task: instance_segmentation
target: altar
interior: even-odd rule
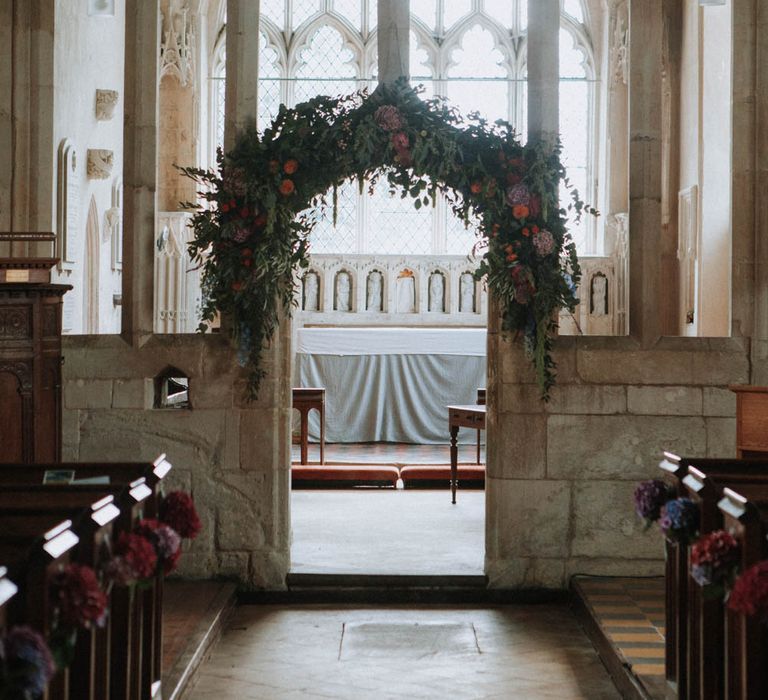
[[[420,444],[444,444],[448,442],[445,414],[447,404],[474,404],[478,387],[486,387],[486,330],[481,328],[298,328],[296,350],[296,387],[326,387],[325,439],[329,442],[400,442]],[[319,439],[319,422],[316,415],[310,415],[310,438]],[[477,438],[474,430],[461,430],[460,441],[470,443]]]

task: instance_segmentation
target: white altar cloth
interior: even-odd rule
[[[475,403],[477,387],[486,387],[486,329],[362,328],[303,328],[298,330],[296,363],[297,387],[326,387],[326,441],[331,442],[403,442],[421,444],[440,444],[449,442],[446,405]],[[310,437],[316,440],[319,435],[319,420],[316,412],[310,412]],[[462,442],[471,443],[475,438],[475,431],[463,430],[460,436]]]

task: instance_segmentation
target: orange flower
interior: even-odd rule
[[[284,172],[289,175],[294,174],[298,170],[299,166],[298,161],[294,159],[290,159],[285,162],[283,168]]]
[[[511,244],[507,244],[504,249],[507,254],[509,255],[513,254],[514,250]]]
[[[510,262],[514,262],[518,258],[517,254],[513,253],[511,253],[506,256],[507,261]]]
[[[522,235],[526,237],[529,237],[531,233],[531,232],[527,227],[522,229]]]
[[[538,226],[537,225],[533,225],[532,227],[532,231],[534,234],[539,233],[540,230]]]
[[[480,194],[482,190],[482,183],[479,181],[475,181],[471,183],[471,185],[470,189],[473,194]]]
[[[250,267],[251,266],[253,262],[251,258],[244,258],[242,261],[242,265],[246,267]]]
[[[234,292],[238,292],[242,290],[244,285],[243,286],[243,282],[239,281],[233,281],[231,287]]]
[[[252,255],[252,250],[249,248],[246,248],[242,249],[241,254],[244,257],[251,257]]]
[[[280,185],[279,190],[282,195],[287,196],[291,194],[295,191],[295,186],[292,180],[287,178],[283,179]]]
[[[513,208],[513,216],[517,219],[523,219],[529,216],[530,211],[528,206],[524,205],[515,205]]]

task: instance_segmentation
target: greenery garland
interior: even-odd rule
[[[274,334],[282,309],[289,315],[295,298],[296,270],[308,267],[308,237],[330,188],[335,221],[337,188],[346,180],[356,177],[362,189],[385,176],[393,189],[413,198],[415,207],[435,205],[438,190],[444,194],[457,217],[478,222],[474,254],[483,254],[475,277],[484,281],[503,309],[503,329],[523,336],[527,353],[532,358],[544,400],[554,382],[555,363],[550,356],[560,308],[575,310],[580,272],[575,246],[566,228],[568,212],[558,204],[561,182],[572,197],[567,208],[581,214],[595,211],[584,205],[566,179],[558,145],[521,144],[510,124],[501,120],[491,124],[475,115],[465,120],[442,99],[424,100],[405,80],[340,98],[317,97],[290,110],[282,105],[275,120],[260,137],[255,128],[246,129],[230,153],[219,153],[217,171],[183,168],[183,172],[204,186],[201,195],[209,205],[185,204],[195,210],[190,254],[202,267],[203,297],[201,331],[205,331],[220,312],[231,317],[231,332],[239,347],[239,362],[249,370],[248,397],[255,398],[265,373],[261,364],[261,350]]]

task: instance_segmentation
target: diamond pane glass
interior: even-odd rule
[[[477,110],[482,116],[492,121],[499,119],[509,119],[509,84],[505,79],[508,71],[502,64],[504,59],[503,54],[495,48],[491,32],[476,24],[463,35],[460,47],[453,51],[453,64],[448,73],[449,78],[497,78],[501,80],[452,80],[448,82],[447,95],[459,108],[463,115]]]
[[[283,31],[285,24],[285,4],[284,0],[261,0],[260,5],[260,14],[273,22],[279,30]]]
[[[321,9],[319,0],[293,0],[292,7],[292,17],[291,26],[294,31],[306,20],[315,14]]]
[[[315,254],[354,254],[358,252],[357,235],[357,210],[359,202],[358,186],[356,182],[347,182],[338,188],[337,201],[337,219],[335,228],[333,222],[333,200],[332,189],[326,193],[327,206],[317,207],[314,211],[317,221],[310,235],[310,253]]]
[[[258,98],[259,104],[258,125],[261,132],[273,121],[277,114],[281,100],[280,87],[280,81],[281,69],[279,63],[277,51],[269,45],[266,35],[260,33],[259,79]]]
[[[483,0],[483,8],[485,13],[503,25],[504,27],[509,28],[514,25],[514,18],[516,10],[516,4],[510,0]]]
[[[584,22],[584,12],[582,2],[582,0],[563,0],[562,7],[563,7],[563,11],[579,22]]]
[[[471,217],[468,225],[461,219],[454,214],[450,206],[447,206],[446,219],[446,254],[451,255],[469,255],[478,239],[476,235],[478,221],[475,217]]]
[[[561,29],[559,35],[559,58],[560,64],[559,69],[561,78],[586,78],[587,74],[585,66],[586,54],[580,49],[575,36],[565,29]]]
[[[397,190],[393,196],[389,194],[389,183],[382,178],[376,185],[373,194],[369,195],[367,225],[367,236],[368,244],[366,252],[377,254],[429,254],[432,249],[432,239],[434,210],[432,206],[423,206],[417,211],[414,206],[414,200],[409,195],[401,199],[401,192]]]
[[[414,84],[423,83],[426,78],[431,78],[433,74],[427,50],[423,48],[419,48],[417,34],[411,30],[410,35],[410,64],[409,71],[411,75],[411,82]]]
[[[362,0],[333,0],[333,7],[334,11],[345,19],[349,21],[351,25],[359,31],[362,29],[362,20],[363,4]]]
[[[589,86],[586,81],[560,81],[560,128],[563,145],[563,160],[570,183],[577,188],[582,199],[590,197],[587,180],[588,166]],[[572,218],[570,229],[580,251],[586,242],[584,220],[577,225]],[[563,204],[568,203],[563,198]]]
[[[427,28],[433,31],[436,26],[437,8],[437,4],[436,0],[411,0],[410,6],[411,14],[423,22]]]
[[[345,46],[342,36],[334,27],[323,25],[312,34],[306,47],[299,51],[299,62],[296,70],[295,99],[296,103],[301,103],[312,97],[319,95],[338,95],[353,92],[356,87],[357,69],[354,52]]]
[[[471,0],[449,0],[444,4],[443,21],[443,28],[447,31],[460,19],[468,14],[471,10],[472,3]]]
[[[225,115],[225,90],[226,86],[225,75],[225,55],[223,51],[221,54],[221,61],[215,74],[213,87],[214,93],[214,105],[215,131],[216,147],[223,147],[224,141]]]

